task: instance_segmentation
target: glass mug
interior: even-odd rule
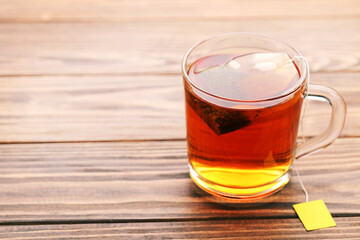
[[[182,71],[185,94],[188,156],[191,179],[201,188],[210,194],[228,199],[249,200],[267,196],[279,190],[289,182],[291,169],[293,161],[327,146],[335,140],[343,129],[346,113],[346,105],[341,95],[334,90],[325,86],[308,84],[309,76],[309,67],[305,58],[294,48],[283,42],[268,36],[251,33],[231,33],[213,37],[197,44],[186,53],[182,63]],[[297,143],[297,135],[304,98],[328,102],[332,108],[330,124],[324,132],[303,143]]]

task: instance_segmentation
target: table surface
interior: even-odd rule
[[[152,1],[138,0],[109,1],[91,0],[78,1],[64,0],[10,1],[0,0],[0,239],[120,239],[149,239],[166,238],[187,239],[210,238],[281,239],[360,238],[360,0],[323,0],[311,1],[263,0],[249,1],[217,0]],[[332,86],[344,96],[348,107],[347,121],[341,136],[330,146],[317,154],[298,160],[297,165],[311,200],[324,199],[337,224],[336,227],[306,232],[292,208],[293,204],[303,202],[305,198],[297,177],[293,177],[290,183],[280,192],[255,204],[247,205],[216,203],[194,185],[188,175],[185,130],[184,101],[180,64],[184,54],[194,43],[216,34],[235,31],[259,32],[272,35],[297,47],[309,61],[311,68],[311,82]],[[330,110],[327,105],[309,102],[304,123],[303,136],[310,137],[323,131],[329,122]]]

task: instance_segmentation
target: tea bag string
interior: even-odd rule
[[[305,194],[305,197],[307,203],[309,200],[308,192],[307,191],[304,185],[298,170],[294,161],[294,168],[296,172],[297,176],[299,180],[300,186],[301,184],[302,189]]]
[[[214,68],[220,66],[227,66],[231,63],[238,58],[242,57],[249,54],[242,54],[244,55],[240,55],[232,57],[231,59],[224,63],[215,64],[215,65],[207,67],[193,71],[197,74],[203,72],[212,68]],[[303,59],[306,63],[308,66],[307,61],[307,59],[305,57],[301,56],[294,56],[288,61],[281,64],[283,65],[278,65],[278,67],[288,64],[295,61],[297,59]]]
[[[310,201],[309,200],[309,196],[307,191],[304,185],[299,172],[296,166],[296,159],[293,164],[294,164],[294,168],[296,172],[300,184],[305,195],[306,202]],[[291,62],[295,61],[297,59],[302,59],[305,63],[307,67],[307,82],[309,82],[310,76],[310,72],[308,62],[306,58],[302,56],[294,56],[291,60]],[[303,121],[306,109],[307,103],[307,101],[305,101],[303,112],[300,123],[300,126],[302,134],[302,144],[304,144],[305,140],[305,138],[303,128]],[[305,91],[304,96],[305,100],[307,96],[307,91]]]

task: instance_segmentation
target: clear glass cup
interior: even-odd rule
[[[186,104],[186,115],[188,154],[190,173],[193,180],[199,187],[213,195],[229,199],[244,200],[255,199],[267,196],[279,190],[290,181],[290,171],[294,160],[315,152],[320,149],[326,147],[334,141],[342,131],[345,122],[346,110],[346,104],[340,94],[333,89],[325,86],[308,84],[309,78],[309,67],[307,61],[296,49],[285,43],[269,36],[251,33],[231,33],[213,37],[197,44],[188,51],[183,59],[182,66]],[[245,55],[258,52],[265,53],[286,53],[296,66],[300,78],[287,90],[269,98],[248,97],[247,99],[239,99],[225,93],[220,94],[216,91],[206,89],[195,80],[189,72],[194,63],[202,59],[213,56]],[[329,126],[323,133],[308,140],[304,143],[297,142],[297,137],[303,103],[304,98],[326,102],[333,108]],[[224,84],[221,74],[216,81],[220,84]],[[271,89],[271,84],[266,87]]]

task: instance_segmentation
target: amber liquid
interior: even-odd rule
[[[192,178],[196,175],[196,182],[206,190],[224,195],[235,195],[250,196],[265,192],[274,187],[279,179],[287,173],[293,161],[304,90],[304,85],[290,98],[283,98],[279,100],[259,102],[255,105],[242,102],[230,101],[224,101],[218,98],[211,97],[193,88],[189,84],[185,85],[188,155]],[[236,71],[235,73],[224,69],[224,64],[229,62],[235,56],[231,55],[214,55],[197,60],[189,69],[188,74],[195,85],[218,96],[241,100],[265,99],[275,97],[291,88],[299,81],[300,75],[296,65],[292,62],[285,67],[292,69],[281,72],[276,71],[261,73],[261,68],[249,72],[249,66],[241,69],[249,56],[241,60],[242,56],[237,58],[237,63],[232,64]]]

